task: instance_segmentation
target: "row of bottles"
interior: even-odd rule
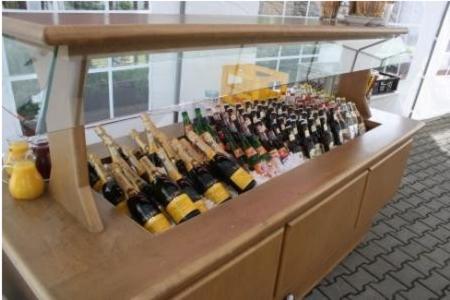
[[[243,193],[268,179],[296,166],[305,160],[312,159],[364,133],[366,129],[363,121],[355,105],[342,98],[329,99],[309,92],[307,96],[290,91],[285,99],[273,99],[243,103],[218,105],[206,109],[206,114],[199,108],[195,108],[195,117],[191,120],[187,112],[182,112],[184,136],[171,139],[155,126],[147,114],[140,114],[145,129],[143,135],[134,130],[130,131],[130,137],[136,146],[135,150],[119,144],[100,126],[94,130],[110,153],[111,163],[105,164],[93,154],[89,155],[89,172],[91,186],[121,211],[125,210],[132,218],[151,232],[157,233],[190,219],[232,198],[235,193]]]
[[[195,117],[192,122],[187,112],[182,112],[185,133],[188,137],[190,132],[194,132],[202,137],[213,148],[230,156],[249,169],[263,176],[271,177],[275,174],[280,173],[284,163],[290,158],[296,157],[302,160],[314,158],[348,141],[365,132],[365,125],[354,103],[345,101],[342,97],[327,102],[320,98],[303,98],[292,103],[275,99],[264,101],[247,102],[234,105],[220,105],[206,110],[207,116],[203,116],[200,108],[195,108]]]
[[[206,211],[208,206],[220,204],[232,198],[231,186],[238,194],[253,188],[257,184],[250,173],[222,151],[209,146],[204,139],[193,132],[183,138],[170,140],[166,135],[157,129],[147,115],[141,114],[142,120],[145,127],[146,142],[135,130],[130,131],[130,136],[138,147],[134,150],[124,145],[120,145],[101,127],[97,127],[95,131],[108,150],[111,158],[111,163],[107,165],[103,164],[101,160],[93,154],[88,155],[89,161],[88,166],[90,183],[94,190],[100,193],[120,211],[125,209],[132,218],[151,232],[156,233],[170,228],[171,223],[178,224],[190,219]]]

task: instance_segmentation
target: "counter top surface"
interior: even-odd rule
[[[70,46],[73,52],[89,53],[126,51],[131,50],[146,50],[179,48],[284,42],[292,42],[310,40],[368,39],[381,38],[388,38],[407,33],[407,29],[400,27],[382,27],[353,26],[342,24],[330,25],[314,19],[290,17],[236,16],[184,15],[186,16],[128,13],[3,13],[3,33],[25,41],[52,46]]]
[[[169,297],[231,258],[242,252],[314,205],[338,188],[337,183],[348,182],[357,174],[381,158],[383,154],[407,141],[423,124],[374,109],[371,121],[382,124],[356,139],[263,184],[235,199],[205,213],[160,235],[152,235],[126,217],[115,212],[111,205],[98,195],[96,200],[106,228],[102,233],[89,233],[80,225],[55,201],[48,196],[29,202],[13,200],[7,190],[7,186],[3,185],[3,249],[18,270],[39,298],[72,299],[126,299],[134,297],[141,299],[160,299]]]

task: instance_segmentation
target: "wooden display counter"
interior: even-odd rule
[[[421,127],[421,123],[380,111],[374,110],[368,125],[373,128],[365,134],[258,187],[206,213],[178,226],[159,236],[153,236],[127,217],[117,214],[108,202],[96,195],[96,202],[106,227],[102,233],[89,233],[50,196],[29,203],[12,200],[4,185],[3,204],[4,252],[38,298],[73,299],[166,299],[174,297],[181,299],[247,299],[281,299],[288,294],[304,295],[340,261],[360,240],[368,229],[374,215],[394,194],[400,182],[410,148],[412,135]]]
[[[4,274],[12,293],[22,293],[18,298],[63,299],[280,299],[291,293],[301,296],[306,293],[355,247],[368,229],[375,214],[395,193],[405,166],[413,135],[423,124],[376,110],[370,111],[365,100],[368,71],[361,71],[341,76],[338,94],[356,102],[370,129],[367,133],[207,212],[160,235],[152,235],[126,216],[117,213],[109,203],[88,187],[86,150],[105,154],[101,145],[86,146],[83,119],[83,88],[89,55],[101,53],[131,53],[187,47],[232,46],[247,44],[348,39],[381,39],[377,43],[406,32],[405,28],[326,25],[317,21],[252,17],[246,18],[180,17],[131,14],[18,14],[4,14],[4,34],[35,47],[36,72],[40,80],[49,78],[46,119],[52,163],[52,174],[47,195],[30,202],[14,201],[3,185],[3,251],[6,256]],[[177,125],[165,129],[176,135]],[[118,142],[131,143],[125,137]],[[51,65],[49,70],[41,67]]]

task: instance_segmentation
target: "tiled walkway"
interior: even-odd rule
[[[383,208],[374,221],[373,226],[364,241],[309,294],[306,299],[416,299],[420,300],[433,299],[450,299],[450,115],[431,121],[415,136],[412,150],[401,186],[392,201]]]

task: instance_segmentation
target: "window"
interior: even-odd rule
[[[84,109],[85,124],[149,109],[149,75],[150,65],[149,54],[140,55],[118,56],[110,58],[100,58],[90,59],[88,63],[89,70],[85,82],[84,98],[85,96]],[[11,39],[3,38],[5,70],[3,79],[9,84],[10,98],[13,98],[17,112],[25,114],[31,126],[35,126],[37,109],[41,105],[42,97],[42,90],[39,86],[29,51],[28,46]],[[40,10],[57,11],[61,13],[77,11],[111,11],[120,13],[122,11],[150,11],[150,1],[2,1],[3,10],[20,10],[31,11]]]

